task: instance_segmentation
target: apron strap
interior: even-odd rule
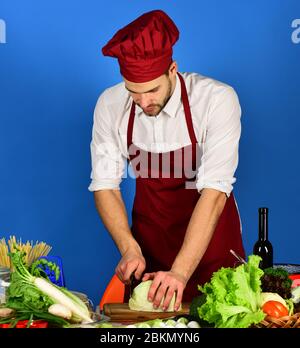
[[[127,136],[127,148],[129,154],[129,149],[132,144],[132,139],[133,129],[135,114],[135,105],[134,101],[132,101],[132,105],[131,107],[129,119],[128,123]]]
[[[195,135],[192,119],[189,102],[186,87],[182,76],[178,73],[177,73],[180,81],[181,87],[181,97],[184,109],[185,117],[191,143],[194,145],[198,143],[197,139]],[[132,139],[134,122],[135,114],[135,104],[133,100],[132,103],[128,124],[127,137],[127,144],[128,154],[129,152],[129,148],[132,144]]]
[[[194,128],[193,126],[191,113],[188,96],[187,93],[186,86],[182,77],[181,74],[177,73],[180,80],[181,86],[181,96],[184,109],[185,116],[189,134],[191,142],[193,145],[197,143],[198,143],[197,139],[195,135]]]

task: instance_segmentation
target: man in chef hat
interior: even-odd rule
[[[102,49],[103,55],[117,58],[123,82],[105,90],[100,96],[95,109],[92,141],[91,145],[92,167],[90,190],[94,192],[97,210],[121,253],[121,258],[116,268],[116,275],[127,285],[132,275],[139,281],[153,280],[148,296],[154,308],[168,309],[172,296],[176,295],[175,310],[179,308],[182,301],[188,302],[198,295],[197,285],[209,280],[213,272],[222,267],[234,267],[235,261],[229,249],[245,257],[241,234],[241,225],[232,185],[236,180],[234,176],[238,161],[238,147],[241,129],[240,121],[241,111],[238,98],[233,88],[222,82],[194,73],[179,73],[176,62],[172,58],[174,45],[179,37],[179,31],[172,19],[163,11],[155,10],[143,14],[117,32]],[[132,213],[132,223],[130,227],[120,189],[120,185],[125,169],[126,160],[132,165],[136,180],[136,190]]]

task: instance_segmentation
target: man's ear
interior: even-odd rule
[[[178,70],[177,62],[175,61],[173,61],[170,66],[169,70],[169,74],[173,76],[176,75],[176,74]]]

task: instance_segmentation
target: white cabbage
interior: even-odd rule
[[[132,310],[138,311],[157,312],[163,312],[162,308],[160,307],[156,309],[153,308],[153,302],[148,301],[148,294],[150,287],[152,283],[152,279],[147,281],[141,282],[139,285],[134,288],[131,298],[129,300],[129,308]],[[176,297],[175,293],[166,312],[173,312],[176,298]],[[181,304],[179,310],[181,310],[182,309]],[[163,299],[161,303],[162,305],[163,301]]]

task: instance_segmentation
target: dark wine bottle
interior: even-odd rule
[[[253,254],[260,256],[262,259],[260,263],[260,268],[263,269],[274,266],[273,265],[273,248],[271,243],[268,238],[268,208],[263,207],[258,209],[259,215],[259,238],[255,244],[253,250]]]

